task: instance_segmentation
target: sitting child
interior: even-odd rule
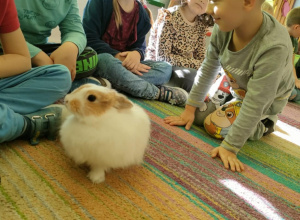
[[[292,42],[293,46],[293,60],[295,68],[294,67],[294,72],[295,86],[289,99],[291,101],[300,101],[300,59],[296,60],[295,57],[298,56],[299,58],[298,43],[300,35],[300,7],[296,7],[298,8],[293,8],[288,14],[286,20],[286,26],[288,31],[290,35],[290,38]]]
[[[46,136],[50,139],[54,139],[60,126],[63,107],[62,105],[52,106],[48,106],[58,99],[64,96],[70,88],[71,84],[70,72],[65,65],[48,65],[31,69],[31,61],[29,52],[23,35],[21,31],[14,0],[0,0],[0,39],[4,54],[0,56],[0,143],[20,138],[29,140],[32,145],[38,144],[40,137]]]
[[[83,84],[87,83],[91,83],[99,85],[102,84],[94,78],[85,78],[74,81],[76,74],[76,64],[78,56],[83,52],[86,46],[86,36],[84,32],[79,11],[77,0],[59,1],[61,0],[42,0],[44,1],[36,0],[27,1],[21,0],[15,0],[21,27],[21,29],[25,37],[30,53],[33,66],[39,66],[55,64],[63,64],[70,70],[72,81],[73,81],[71,91]],[[54,44],[47,42],[52,30],[58,26],[61,34],[61,44]]]
[[[114,88],[121,91],[136,97],[161,101],[180,106],[185,104],[187,97],[187,92],[179,88],[169,87],[162,85],[169,81],[171,74],[171,65],[162,61],[143,61],[146,45],[145,37],[151,27],[152,18],[151,13],[145,4],[144,0],[89,0],[85,8],[83,18],[83,26],[87,36],[87,44],[97,52],[99,61],[95,75],[108,79]]]
[[[206,14],[205,13],[208,1],[188,0],[190,1],[182,1],[181,5],[177,5],[167,9],[161,9],[158,11],[158,15],[153,28],[152,27],[147,49],[146,60],[163,61],[169,62],[173,67],[172,76],[168,85],[178,86],[189,92],[191,90],[197,71],[200,67],[204,59],[206,51],[205,42],[206,34],[209,26],[213,26],[213,21],[211,16]]]

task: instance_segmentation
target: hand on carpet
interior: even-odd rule
[[[235,154],[231,152],[220,146],[212,150],[211,155],[214,158],[218,156],[219,157],[220,157],[226,169],[229,169],[229,167],[232,171],[236,171],[240,172],[244,171],[244,166],[242,162],[240,162],[240,161]]]
[[[164,122],[167,124],[172,125],[170,126],[176,125],[181,126],[185,126],[185,129],[188,130],[189,130],[193,123],[195,118],[195,112],[196,108],[192,106],[186,105],[185,108],[184,112],[179,116],[169,116],[164,119]]]

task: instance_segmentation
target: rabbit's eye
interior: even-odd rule
[[[86,98],[91,102],[94,102],[96,100],[96,96],[92,95],[90,95]]]

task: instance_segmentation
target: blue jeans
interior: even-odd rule
[[[122,62],[118,59],[107,53],[98,54],[98,62],[97,69],[94,74],[94,76],[102,77],[108,79],[114,88],[121,91],[125,92],[133,96],[141,98],[150,99],[154,99],[158,95],[159,91],[158,85],[162,85],[168,82],[171,76],[172,71],[172,67],[169,63],[157,61],[141,61],[141,63],[150,66],[151,68],[148,73],[143,73],[143,76],[139,76],[133,73],[122,66]]]
[[[0,79],[0,143],[7,141],[13,140],[20,136],[24,127],[24,119],[22,115],[35,112],[53,103],[67,94],[71,86],[71,79],[69,70],[64,65],[51,65],[47,66],[43,66],[34,68],[27,72],[19,75]]]

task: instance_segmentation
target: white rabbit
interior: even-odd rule
[[[149,142],[151,122],[145,111],[139,106],[134,104],[123,95],[111,89],[91,84],[85,84],[72,92],[65,97],[65,104],[67,108],[72,114],[65,121],[62,125],[60,132],[61,142],[68,156],[72,158],[77,165],[85,163],[90,166],[90,171],[88,175],[92,182],[99,183],[105,181],[105,172],[111,168],[124,168],[133,165],[141,164],[143,161],[144,154]]]

